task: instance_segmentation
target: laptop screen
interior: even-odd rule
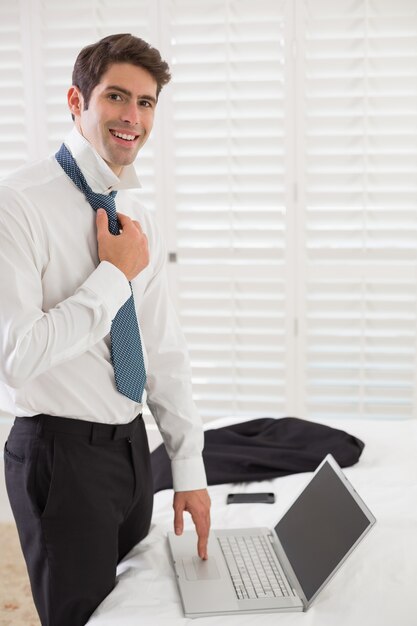
[[[276,526],[275,530],[308,601],[312,598],[371,523],[345,485],[327,461],[326,461],[304,490]]]

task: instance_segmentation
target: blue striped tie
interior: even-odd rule
[[[117,389],[122,394],[137,402],[141,402],[146,376],[139,329],[132,292],[130,297],[119,310],[112,322],[110,334],[111,342],[111,356]],[[116,191],[112,191],[109,195],[94,193],[90,187],[72,155],[63,143],[55,157],[65,172],[82,192],[93,209],[105,208],[109,219],[109,231],[114,235],[119,235],[119,224],[116,211],[115,199]]]

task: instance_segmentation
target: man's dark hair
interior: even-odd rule
[[[72,76],[72,84],[78,87],[82,94],[86,109],[88,109],[89,101],[93,90],[109,67],[115,63],[129,63],[143,68],[151,74],[157,83],[157,98],[164,85],[168,83],[171,77],[168,64],[162,60],[160,52],[143,40],[130,34],[115,34],[103,38],[97,42],[83,48],[80,52],[75,63]]]

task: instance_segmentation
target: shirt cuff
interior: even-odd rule
[[[176,459],[172,460],[171,465],[174,491],[188,491],[200,489],[205,489],[207,486],[207,480],[202,456],[199,456],[188,459]]]
[[[97,267],[92,274],[88,277],[83,286],[95,293],[99,297],[109,314],[111,320],[113,320],[119,310],[129,298],[132,292],[129,282],[123,272],[110,262],[102,261]]]

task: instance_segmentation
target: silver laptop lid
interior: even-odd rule
[[[319,466],[309,483],[274,528],[279,542],[285,554],[284,560],[290,565],[290,573],[294,575],[294,586],[307,608],[376,521],[374,517],[347,479],[332,456],[328,455]]]

